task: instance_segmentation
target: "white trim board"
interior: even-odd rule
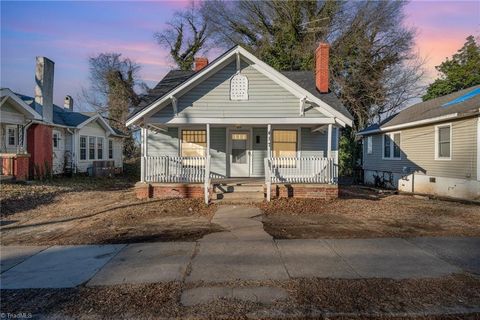
[[[334,118],[329,118],[325,117],[321,118],[194,118],[178,117],[174,118],[168,117],[153,117],[149,119],[152,123],[171,124],[227,124],[233,125],[240,124],[308,124],[312,125],[321,124],[334,124],[335,122]]]
[[[311,102],[317,105],[317,109],[321,112],[331,117],[341,125],[352,125],[352,120],[335,109],[320,99],[316,97],[285,76],[256,57],[240,46],[237,46],[224,54],[222,57],[195,74],[189,79],[175,88],[129,119],[126,124],[128,126],[141,123],[143,117],[151,115],[155,111],[165,106],[173,97],[178,98],[191,86],[195,85],[197,81],[202,81],[203,78],[216,70],[232,58],[235,59],[238,54],[250,60],[252,66],[260,72],[286,89],[300,99],[306,98]]]
[[[434,159],[440,161],[448,161],[452,160],[452,153],[453,149],[452,146],[453,142],[452,138],[453,128],[452,123],[443,123],[445,124],[436,125],[434,129],[434,135],[435,133],[434,141],[435,145],[434,146],[434,150],[435,154],[434,155]],[[441,128],[442,127],[449,127],[449,133],[450,137],[449,144],[449,157],[439,157],[438,153],[439,151],[439,144],[438,146],[439,140],[438,142],[439,134],[439,128]]]

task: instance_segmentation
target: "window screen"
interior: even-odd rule
[[[395,133],[393,136],[393,157],[396,158],[400,158],[400,133]]]
[[[390,158],[391,154],[390,145],[391,147],[391,139],[389,135],[384,135],[384,158]]]
[[[108,148],[109,147],[108,151],[109,153],[109,159],[113,159],[113,140],[109,140],[108,142],[109,144]]]
[[[103,159],[103,138],[99,137],[97,139],[97,159]]]

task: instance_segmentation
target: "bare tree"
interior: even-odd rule
[[[128,58],[123,58],[121,54],[117,53],[103,53],[89,58],[90,74],[90,85],[88,89],[82,89],[82,99],[88,103],[92,108],[106,117],[112,127],[121,131],[129,136],[125,141],[124,145],[125,149],[124,152],[127,157],[132,155],[135,151],[135,145],[133,140],[131,131],[125,124],[130,110],[138,104],[140,99],[135,89],[142,91],[146,89],[146,85],[141,81],[139,76],[140,66],[135,62]]]
[[[189,9],[175,13],[174,18],[168,23],[169,27],[161,32],[156,32],[154,36],[160,46],[168,49],[172,58],[181,70],[190,70],[192,69],[195,56],[202,50],[206,51],[206,42],[208,38],[207,29],[207,23],[195,8],[193,1]]]

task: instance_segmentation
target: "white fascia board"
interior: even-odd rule
[[[446,115],[425,119],[416,121],[403,124],[395,125],[367,131],[359,133],[356,134],[358,135],[366,135],[370,134],[383,132],[412,127],[421,125],[434,123],[458,117],[458,113],[454,113]]]
[[[41,120],[44,118],[43,117],[16,95],[14,92],[7,88],[2,88],[1,91],[0,96],[5,97],[7,97],[11,99],[22,109],[23,113],[32,116],[34,120]]]
[[[335,122],[333,118],[327,118],[329,117],[321,118],[202,118],[198,117],[194,118],[180,117],[170,118],[172,117],[153,117],[149,119],[151,123],[168,124],[234,124],[232,125],[241,124],[309,124],[313,125],[320,124],[334,124]]]

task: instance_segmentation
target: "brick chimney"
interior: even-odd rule
[[[315,58],[316,64],[315,71],[316,87],[319,92],[324,93],[329,93],[329,49],[330,47],[328,43],[320,43],[318,47],[315,52]]]
[[[69,95],[66,95],[64,99],[64,109],[68,110],[69,111],[73,111],[73,106],[74,102],[73,98]]]
[[[45,57],[36,57],[35,82],[35,102],[42,105],[42,112],[43,120],[49,123],[53,123],[53,95],[54,73],[54,62],[49,59]]]
[[[209,62],[207,58],[205,57],[196,57],[195,60],[194,64],[194,68],[195,72],[197,72],[201,70],[207,66]]]

